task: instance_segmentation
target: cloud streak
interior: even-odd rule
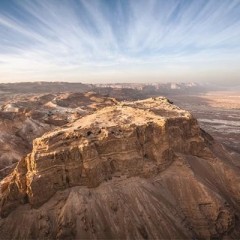
[[[240,40],[240,0],[208,0],[147,0],[117,0],[113,1],[103,0],[7,0],[0,3],[0,81],[62,80],[77,81],[126,81],[130,79],[142,81],[151,79],[152,75],[156,76],[151,80],[169,80],[173,74],[176,81],[191,80],[218,80],[218,70],[223,74],[230,74],[233,82],[239,80]],[[146,77],[149,73],[149,79],[145,79],[141,76],[144,71]],[[182,75],[183,71],[186,75],[184,80]],[[167,73],[166,69],[172,73]]]

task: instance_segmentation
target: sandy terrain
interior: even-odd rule
[[[207,100],[209,105],[213,107],[215,107],[227,109],[236,109],[240,110],[240,92],[235,91],[237,92],[231,91],[232,92],[223,91],[219,91],[215,92],[209,92],[203,95],[201,95],[199,96]]]
[[[185,95],[173,96],[169,97],[174,101],[174,103],[192,112],[199,122],[202,128],[212,135],[216,139],[222,143],[229,148],[240,153],[240,92],[210,92],[205,94],[199,95]]]

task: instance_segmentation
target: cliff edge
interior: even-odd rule
[[[230,155],[206,133],[200,129],[196,119],[188,112],[175,106],[165,98],[161,97],[132,102],[122,102],[114,106],[106,107],[65,126],[45,134],[41,137],[33,140],[33,151],[20,161],[13,173],[1,181],[0,238],[59,238],[77,239],[82,238],[130,238],[143,239],[154,238],[158,239],[175,238],[197,238],[202,239],[236,237],[240,235],[239,219],[240,205],[240,178],[239,169]],[[9,230],[17,226],[13,232]],[[20,220],[19,215],[24,221]]]

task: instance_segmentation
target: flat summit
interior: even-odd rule
[[[130,102],[116,102],[111,106],[105,107],[68,124],[55,129],[34,140],[32,152],[21,160],[13,172],[1,181],[0,238],[5,239],[23,238],[66,239],[94,239],[98,238],[111,239],[115,238],[130,239],[192,239],[235,238],[240,235],[239,219],[240,215],[240,177],[239,168],[230,154],[208,134],[201,130],[196,119],[187,111],[181,109],[162,97]]]

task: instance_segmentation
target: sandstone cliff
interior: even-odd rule
[[[0,232],[2,238],[67,238],[71,239],[100,238],[141,238],[145,239],[194,238],[205,239],[230,237],[235,238],[240,236],[239,214],[240,208],[240,179],[239,168],[234,165],[234,159],[206,133],[200,129],[197,122],[190,113],[172,105],[166,98],[156,98],[133,102],[124,102],[117,105],[104,108],[80,119],[75,122],[48,133],[34,140],[32,152],[20,161],[13,173],[1,181],[1,207]]]
[[[24,156],[32,150],[32,140],[45,134],[44,133],[73,121],[96,110],[107,106],[111,106],[115,104],[116,100],[112,98],[104,97],[93,92],[81,93],[75,93],[63,92],[65,93],[51,94],[32,94],[8,96],[2,103],[0,98],[0,139],[1,143],[0,148],[0,180],[9,174],[15,167],[17,162]]]

